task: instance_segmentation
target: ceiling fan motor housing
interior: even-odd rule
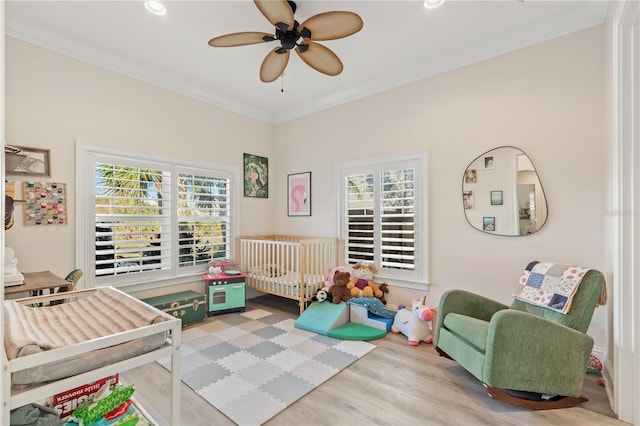
[[[299,25],[298,21],[294,21],[294,25],[293,30],[289,30],[287,24],[281,23],[276,24],[276,31],[275,35],[276,39],[280,41],[283,48],[282,53],[284,53],[284,50],[290,50],[300,45],[297,43],[300,38],[311,38],[311,31],[306,28],[302,28],[299,32]]]

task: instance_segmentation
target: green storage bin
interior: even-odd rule
[[[185,326],[205,319],[206,307],[205,295],[194,291],[181,292],[144,299],[142,301],[159,309],[177,318],[181,318],[183,327]]]

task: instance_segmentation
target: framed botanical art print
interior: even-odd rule
[[[250,154],[244,153],[243,157],[244,177],[244,197],[264,198],[268,198],[268,158]]]
[[[288,216],[311,216],[311,172],[303,172],[305,173],[289,174],[288,177]]]

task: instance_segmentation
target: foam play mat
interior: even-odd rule
[[[326,302],[314,302],[305,310],[295,322],[294,325],[297,328],[344,340],[371,340],[384,337],[387,333],[390,325],[382,321],[377,321],[367,317],[367,308],[360,306],[353,306],[343,302],[337,304]],[[353,313],[353,309],[359,312],[356,316]]]
[[[382,338],[387,334],[387,330],[372,327],[365,325],[352,322],[349,322],[328,332],[327,336],[344,340],[372,340]]]
[[[375,345],[368,342],[340,340],[324,335],[294,328],[294,320],[287,316],[261,309],[249,309],[246,313],[222,315],[195,327],[185,329],[182,333],[181,364],[181,380],[237,424],[245,426],[260,425],[374,349]],[[159,361],[166,369],[171,369],[171,361],[169,357]]]

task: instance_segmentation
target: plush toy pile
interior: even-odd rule
[[[373,276],[377,271],[374,265],[363,263],[358,263],[352,266],[341,266],[335,267],[330,271],[325,283],[325,287],[317,291],[316,295],[312,299],[312,301],[323,302],[328,300],[334,303],[340,303],[355,298],[377,298],[385,306],[387,302],[384,294],[389,294],[389,289],[386,283],[377,284],[373,282]],[[336,287],[336,276],[338,281]],[[345,278],[348,281],[344,283]]]
[[[378,272],[374,265],[359,262],[352,266],[339,266],[332,269],[325,282],[325,287],[317,291],[316,295],[311,299],[315,302],[321,302],[328,301],[337,304],[344,302],[364,306],[368,312],[382,318],[392,319],[393,323],[390,328],[393,333],[401,333],[408,337],[408,345],[417,346],[421,342],[432,343],[433,339],[432,332],[432,319],[434,319],[434,312],[426,305],[426,297],[413,300],[411,309],[406,308],[401,304],[397,312],[386,309],[386,302],[385,294],[389,294],[389,286],[385,283],[377,284],[373,282],[373,275]]]

